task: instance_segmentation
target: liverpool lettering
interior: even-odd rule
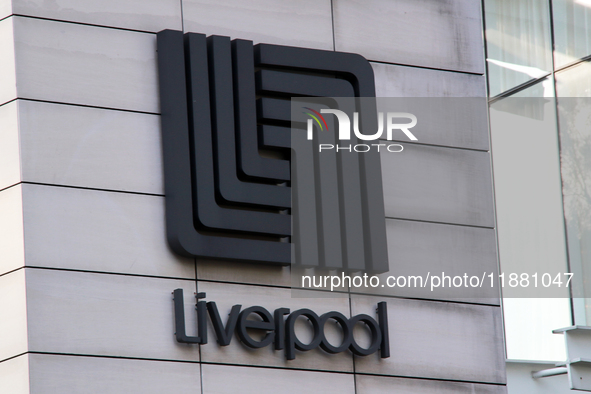
[[[387,306],[386,302],[378,302],[377,307],[377,320],[366,314],[361,314],[348,318],[339,312],[331,311],[320,315],[309,309],[299,309],[292,312],[287,308],[278,308],[272,314],[266,309],[260,306],[254,306],[244,309],[239,304],[232,307],[225,324],[222,320],[216,302],[204,302],[205,293],[196,293],[197,302],[196,306],[198,322],[197,327],[198,336],[190,336],[186,334],[183,289],[175,289],[174,293],[176,340],[181,343],[208,344],[207,321],[208,314],[213,327],[217,341],[220,346],[228,346],[231,342],[234,331],[244,346],[255,349],[266,347],[273,343],[275,350],[284,350],[286,359],[293,360],[296,356],[296,351],[308,351],[319,347],[328,353],[334,354],[349,350],[355,355],[366,356],[379,351],[381,359],[390,357],[389,348]],[[295,323],[300,316],[306,318],[312,326],[313,334],[310,343],[303,343],[296,334]],[[331,344],[326,337],[324,327],[328,320],[333,320],[340,326],[343,337],[339,345]],[[363,323],[371,334],[371,342],[367,348],[359,345],[353,335],[353,329],[359,323]],[[259,331],[256,339],[250,334],[254,331]],[[258,316],[253,319],[248,318],[252,316]]]

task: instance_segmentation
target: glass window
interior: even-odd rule
[[[591,37],[589,33],[591,29],[591,0],[552,0],[555,43],[555,64],[556,68],[560,67],[573,62],[581,58],[591,55]]]
[[[502,272],[567,272],[567,259],[561,189],[559,150],[556,116],[556,106],[551,78],[547,78],[511,96],[494,101],[490,106],[490,119],[497,222],[500,267]],[[566,290],[561,298],[507,298],[510,288],[503,290],[503,300],[508,359],[551,360],[559,361],[565,359],[564,339],[560,336],[552,334],[552,330],[571,325],[570,304]]]
[[[547,0],[485,0],[485,13],[489,91],[490,98],[534,79],[542,78],[552,72],[552,49],[550,27],[549,5]]]

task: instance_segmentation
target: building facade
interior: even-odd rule
[[[0,393],[231,393],[235,392],[416,393],[506,393],[504,334],[500,299],[464,299],[357,294],[354,290],[329,299],[318,291],[307,290],[305,296],[292,297],[290,267],[181,257],[167,245],[156,33],[166,29],[225,36],[264,43],[360,54],[372,63],[377,97],[487,97],[482,6],[477,0],[434,0],[210,1],[193,0],[43,1],[0,0],[0,316]],[[475,266],[490,273],[498,269],[494,197],[488,123],[480,127],[406,145],[404,155],[381,154],[381,168],[390,269],[436,262],[440,271],[467,271]],[[189,335],[197,335],[194,293],[207,293],[207,300],[215,301],[224,322],[233,305],[313,310],[319,314],[335,310],[348,318],[360,314],[374,315],[376,303],[388,302],[390,357],[357,356],[348,351],[331,355],[319,349],[298,353],[293,361],[274,348],[250,349],[234,338],[228,346],[218,346],[211,323],[208,327],[208,345],[180,343],[175,339],[175,317],[172,290],[183,289],[187,329]],[[306,326],[297,328],[304,339]]]

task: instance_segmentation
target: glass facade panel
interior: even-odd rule
[[[532,80],[544,77],[552,72],[552,52],[549,5],[547,0],[485,0],[485,10],[486,36],[489,88],[489,95],[493,97],[503,92]]]
[[[554,29],[555,49],[555,67],[560,67],[573,62],[581,58],[591,55],[591,37],[589,33],[591,28],[591,0],[552,0]]]
[[[501,272],[566,272],[567,260],[561,189],[559,151],[556,117],[556,109],[551,78],[547,78],[509,97],[494,101],[490,106],[490,115],[492,150],[500,266]],[[571,325],[570,306],[566,290],[561,298],[550,299],[540,298],[504,298],[505,329],[507,346],[507,358],[512,359],[549,360],[561,361],[566,357],[563,340],[560,336],[552,334],[552,329]],[[511,289],[507,288],[502,294],[507,297]]]
[[[558,100],[558,108],[561,149],[561,168],[563,188],[564,206],[568,241],[570,270],[574,273],[573,293],[576,297],[573,301],[573,307],[575,323],[581,325],[588,325],[591,321],[591,78],[591,64],[586,62],[556,73],[556,77]]]
[[[486,26],[487,70],[489,89],[492,150],[495,182],[500,263],[502,272],[514,267],[535,267],[534,261],[553,261],[554,266],[573,273],[568,307],[552,300],[527,306],[528,300],[504,300],[508,358],[543,359],[535,345],[536,341],[551,341],[549,331],[569,324],[591,326],[591,0],[483,0]],[[507,119],[521,124],[517,129],[510,127]],[[510,100],[518,97],[525,98],[525,102]]]

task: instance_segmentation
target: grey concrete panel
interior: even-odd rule
[[[488,118],[488,103],[486,98],[390,98],[378,100],[378,111],[386,114],[394,111],[414,114],[418,121],[410,130],[414,136],[418,139],[417,143],[488,151],[490,147],[489,141]],[[391,131],[392,140],[403,142],[409,142],[409,138],[400,130]],[[381,138],[387,141],[388,133],[382,133]],[[395,118],[395,122],[400,120]]]
[[[29,379],[29,355],[25,354],[18,357],[7,360],[0,363],[0,392],[14,394],[30,394]]]
[[[332,356],[319,349],[306,352],[296,351],[296,359],[287,361],[283,350],[275,351],[272,345],[259,349],[250,349],[243,345],[237,337],[233,337],[230,345],[222,347],[215,342],[215,335],[211,324],[209,324],[208,332],[209,344],[201,346],[201,353],[202,361],[226,364],[232,364],[333,371],[353,372],[352,354],[347,351]],[[347,298],[321,298],[295,298],[291,297],[291,289],[227,284],[199,281],[197,287],[199,292],[206,292],[207,296],[206,301],[216,301],[224,325],[232,305],[240,304],[245,308],[252,306],[262,306],[272,313],[274,309],[282,307],[290,308],[292,311],[303,308],[309,308],[320,315],[329,311],[338,311],[349,317],[349,303]],[[311,331],[305,323],[296,327],[296,333],[302,342],[307,343],[311,340]],[[326,329],[327,339],[333,343],[337,343],[342,336],[337,328],[327,324]],[[374,313],[375,305],[367,308],[363,313]],[[305,291],[311,297],[319,292]]]
[[[26,268],[29,351],[42,352],[170,360],[199,361],[199,349],[175,342],[174,311],[172,292],[178,288],[184,289],[185,294],[194,294],[196,282],[188,280],[178,280],[129,276]],[[190,328],[196,326],[196,315],[187,313],[188,335],[194,334]],[[194,297],[185,297],[185,311],[194,310],[195,301]]]
[[[18,115],[16,102],[12,102],[7,104],[0,106],[0,169],[0,190],[20,182],[21,178],[19,138]]]
[[[273,369],[211,365],[204,364],[202,373],[203,393],[228,394],[240,393],[249,394],[275,394],[279,392],[285,394],[318,393],[322,392],[327,393],[355,394],[354,376],[350,374],[342,374],[334,373]]]
[[[26,255],[26,265],[36,266],[181,278],[193,279],[195,275],[195,260],[175,255],[168,247],[165,231],[164,197],[38,185],[24,185],[23,190]]]
[[[442,1],[424,0],[404,0],[395,2],[384,0],[337,0],[333,2],[336,50],[359,53],[370,60],[484,74],[484,50],[482,36],[481,10],[479,2],[468,0],[446,0]]]
[[[355,359],[355,372],[376,374],[489,383],[505,383],[505,363],[503,347],[502,315],[500,307],[391,298],[387,299],[388,307],[391,358],[378,360],[376,355]],[[379,301],[384,301],[383,297],[352,296],[352,314],[364,313]]]
[[[25,274],[24,270],[19,270],[0,277],[0,317],[0,334],[3,339],[0,349],[0,361],[26,352],[28,348],[27,333],[27,314]]]
[[[290,266],[279,266],[251,263],[197,259],[196,265],[197,269],[197,278],[200,280],[207,280],[251,284],[261,284],[275,286],[290,286]]]
[[[18,185],[0,192],[0,256],[3,256],[0,260],[0,274],[8,272],[24,266],[25,262],[24,232],[23,223],[22,189]]]
[[[383,152],[381,156],[386,213],[387,217],[430,221],[490,227],[494,227],[492,184],[489,153],[457,149],[416,145],[404,144],[404,150],[399,153]]]
[[[133,393],[152,394],[172,393],[179,394],[190,394],[199,393],[201,388],[199,364],[156,361],[56,355],[30,354],[30,380],[31,394],[94,394],[98,393],[121,394]]]
[[[4,18],[12,14],[12,0],[0,0],[0,19]]]
[[[464,275],[482,277],[484,273],[488,274],[492,273],[496,283],[498,268],[495,229],[411,221],[387,219],[386,226],[388,241],[389,271],[379,275],[380,283],[387,284],[389,276],[420,276],[426,280],[428,274],[441,276],[444,274],[451,277]],[[426,287],[373,287],[351,288],[352,292],[428,299],[451,300],[499,305],[499,291],[497,287],[491,289],[490,279],[486,277],[485,285],[481,287],[439,287],[431,291],[429,279]]]
[[[69,0],[61,0],[53,2],[48,2],[44,0],[13,0],[13,10],[15,14],[104,26],[108,26],[145,31],[156,32],[165,29],[171,29],[182,30],[182,25],[180,0],[93,0],[87,1]]]
[[[486,97],[486,83],[484,75],[478,75],[413,67],[402,66],[382,63],[371,63],[374,72],[376,83],[376,97]]]
[[[156,35],[119,30],[21,17],[13,17],[14,24],[16,60],[18,65],[17,75],[18,97],[67,103],[159,113],[159,107],[156,62]]]
[[[333,46],[331,1],[327,0],[301,0],[297,2],[286,0],[262,0],[254,2],[247,2],[239,0],[182,0],[185,31],[228,36],[235,38],[252,40],[256,43],[266,43],[332,50]]]
[[[0,105],[15,98],[17,94],[16,89],[16,76],[15,53],[13,29],[13,22],[14,18],[9,18],[0,22],[0,58],[2,61],[0,64]]]
[[[164,194],[163,187],[162,160],[159,116],[120,111],[19,100],[19,114],[23,181],[33,182],[156,194]]]
[[[431,394],[435,393],[440,394],[507,394],[507,386],[442,381],[410,379],[374,376],[356,375],[356,394],[375,394],[389,392],[394,392],[398,394]]]

